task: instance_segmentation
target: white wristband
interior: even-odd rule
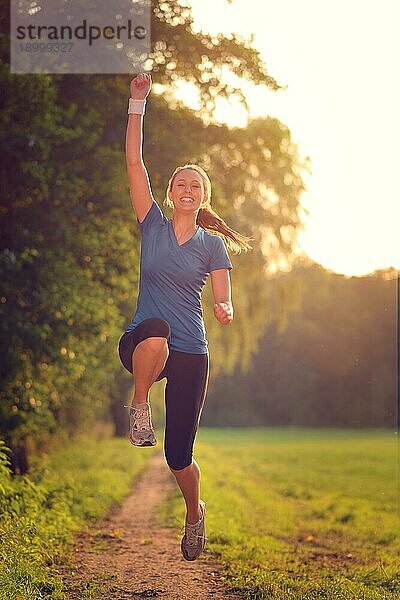
[[[146,99],[135,99],[129,98],[128,114],[144,114],[145,112]]]

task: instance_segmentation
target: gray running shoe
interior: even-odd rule
[[[157,442],[151,420],[151,409],[148,402],[141,404],[137,404],[130,407],[129,416],[129,441],[136,446],[155,446]]]
[[[181,542],[181,550],[184,558],[188,561],[192,561],[196,560],[204,549],[206,541],[205,523],[206,509],[204,501],[200,500],[199,504],[202,512],[202,516],[198,522],[193,524],[185,523],[185,533]]]

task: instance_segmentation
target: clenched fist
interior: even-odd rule
[[[150,74],[146,73],[140,73],[132,79],[130,86],[130,95],[132,99],[139,99],[141,100],[146,98],[150,91],[152,83],[152,79]]]
[[[232,303],[228,302],[220,302],[214,304],[214,314],[217,320],[223,325],[228,324],[233,321],[233,308]]]

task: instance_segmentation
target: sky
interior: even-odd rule
[[[301,204],[311,213],[304,217],[305,230],[299,234],[299,249],[326,268],[345,275],[361,275],[390,266],[400,269],[400,245],[398,232],[400,219],[400,185],[398,176],[400,161],[400,44],[396,29],[400,20],[400,2],[394,0],[252,0],[187,0],[192,7],[196,28],[213,33],[234,31],[247,37],[254,33],[254,45],[261,53],[269,72],[287,90],[276,92],[247,85],[245,89],[252,116],[269,115],[278,118],[291,129],[293,141],[298,145],[300,154],[311,158],[312,176],[304,175],[307,191],[301,196]],[[232,107],[222,106],[216,116],[229,124],[245,126],[247,115],[236,105]]]

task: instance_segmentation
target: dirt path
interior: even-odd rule
[[[105,600],[117,600],[151,598],[162,598],[174,600],[204,600],[209,599],[238,600],[240,595],[228,590],[220,579],[220,567],[206,550],[197,561],[188,562],[183,559],[180,549],[180,532],[162,526],[152,520],[157,512],[157,507],[176,483],[165,462],[163,455],[159,453],[150,460],[147,468],[135,482],[133,492],[119,509],[112,512],[94,528],[78,536],[75,549],[75,564],[73,572],[65,578],[67,589],[66,597],[70,600],[85,598],[101,598]]]

